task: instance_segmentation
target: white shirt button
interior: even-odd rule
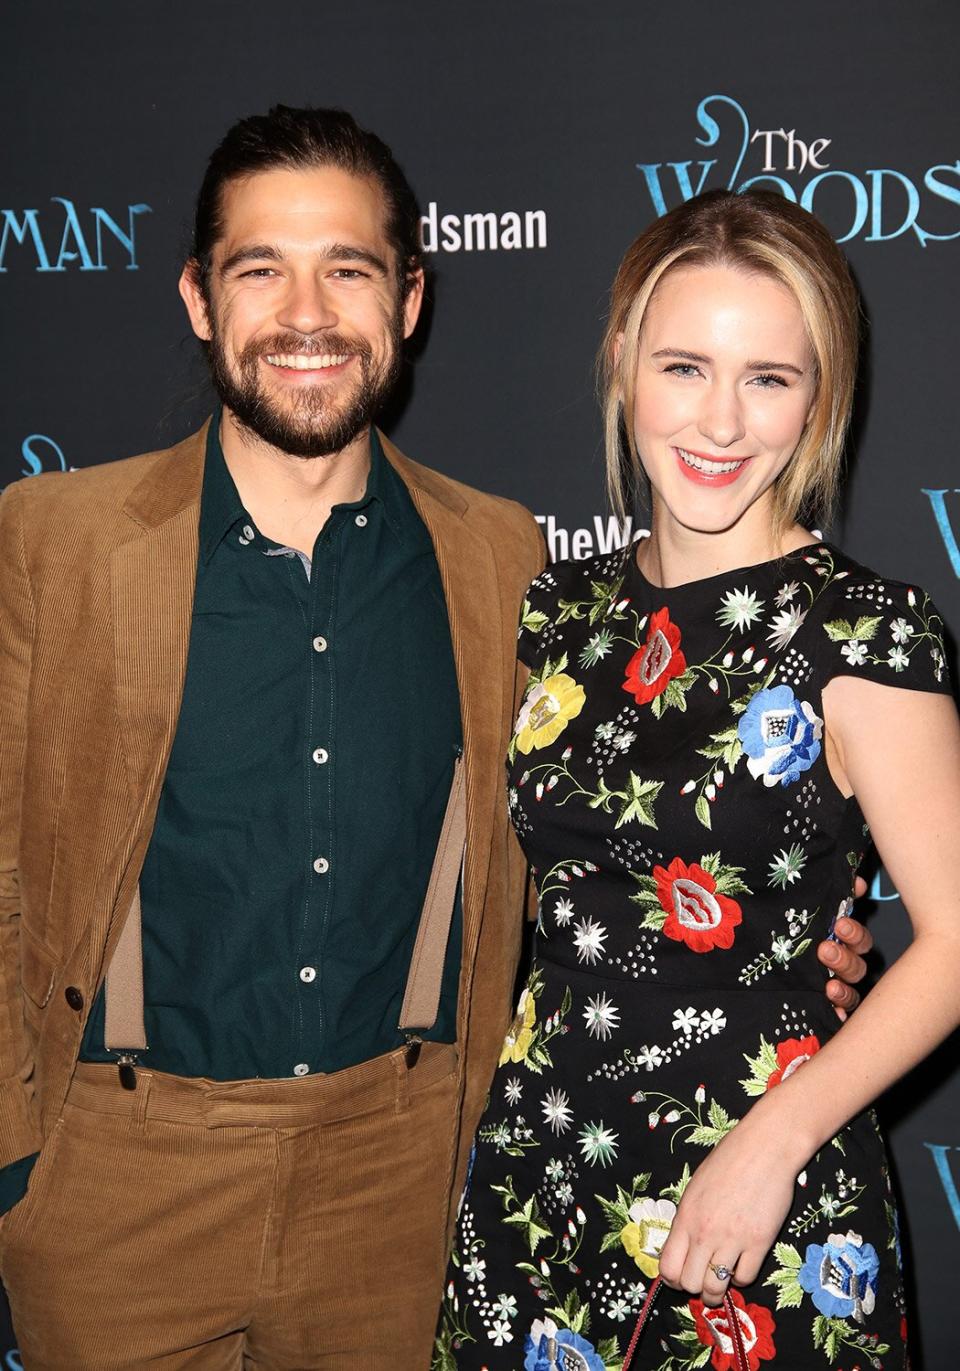
[[[329,862],[325,857],[321,856],[314,860],[313,865],[314,871],[318,874],[325,874],[329,869]]]
[[[361,513],[358,513],[355,518],[355,522],[356,526],[362,528],[366,526],[368,522],[367,516]]]
[[[319,635],[314,638],[312,644],[315,651],[321,653],[325,651],[328,645],[325,637]]]
[[[238,541],[241,545],[246,546],[250,545],[251,540],[242,534],[238,536]]]
[[[301,980],[306,983],[312,983],[316,978],[317,973],[315,968],[311,966],[304,966],[300,971],[299,975]]]
[[[249,524],[244,526],[242,531],[244,537],[251,542],[255,537],[255,530]]]
[[[302,1077],[309,1073],[309,1065],[305,1063],[299,1063],[293,1069],[294,1076]]]
[[[321,747],[317,747],[312,754],[312,759],[316,764],[321,765],[328,761],[328,754],[327,750]]]

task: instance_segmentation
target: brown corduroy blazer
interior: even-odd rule
[[[197,558],[206,427],[171,449],[66,474],[35,476],[8,487],[0,500],[0,1166],[38,1150],[61,1109],[76,1061],[86,1017],[114,946],[146,853],[177,721],[186,664]],[[522,925],[525,865],[507,818],[503,767],[520,683],[515,652],[517,622],[524,589],[543,564],[543,542],[531,514],[512,502],[480,493],[407,459],[385,438],[386,455],[402,477],[434,542],[448,606],[463,717],[468,816],[459,1028],[462,1110],[456,1174],[458,1182],[508,1021]]]

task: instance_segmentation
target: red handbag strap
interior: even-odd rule
[[[749,1365],[743,1342],[740,1324],[737,1314],[737,1307],[728,1288],[724,1296],[724,1306],[727,1316],[730,1336],[733,1347],[734,1363],[735,1371],[749,1371]],[[636,1324],[622,1364],[621,1371],[628,1371],[631,1362],[641,1335],[650,1316],[655,1298],[662,1284],[661,1280],[658,1276],[651,1284]]]

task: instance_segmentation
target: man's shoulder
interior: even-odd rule
[[[89,520],[107,532],[114,517],[120,514],[133,492],[151,480],[164,481],[166,471],[171,469],[195,448],[199,435],[195,434],[175,445],[128,457],[105,461],[81,468],[26,477],[9,485],[3,493],[4,502],[19,502],[26,523],[51,530],[66,520],[74,529]]]
[[[493,544],[499,554],[514,549],[521,552],[525,563],[534,563],[537,570],[544,562],[544,545],[539,526],[530,511],[517,500],[483,491],[404,455],[387,439],[384,444],[391,460],[408,485],[415,486],[438,499],[459,514],[469,526]]]

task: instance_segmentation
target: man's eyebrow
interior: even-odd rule
[[[803,370],[792,363],[768,361],[752,361],[746,364],[748,370],[761,372],[776,371],[787,371],[802,377],[804,374]],[[699,354],[682,349],[669,347],[658,350],[651,355],[655,358],[673,357],[697,363],[710,364],[712,359],[705,355]]]
[[[389,273],[387,263],[378,255],[368,249],[345,243],[336,242],[324,245],[320,250],[319,256],[326,261],[341,261],[363,263],[384,277]],[[220,275],[226,275],[237,267],[252,260],[281,262],[284,254],[273,244],[252,244],[241,247],[227,257],[220,266]]]
[[[224,260],[220,267],[220,275],[226,275],[237,266],[252,260],[282,261],[282,255],[276,247],[268,244],[253,244],[241,247]]]

